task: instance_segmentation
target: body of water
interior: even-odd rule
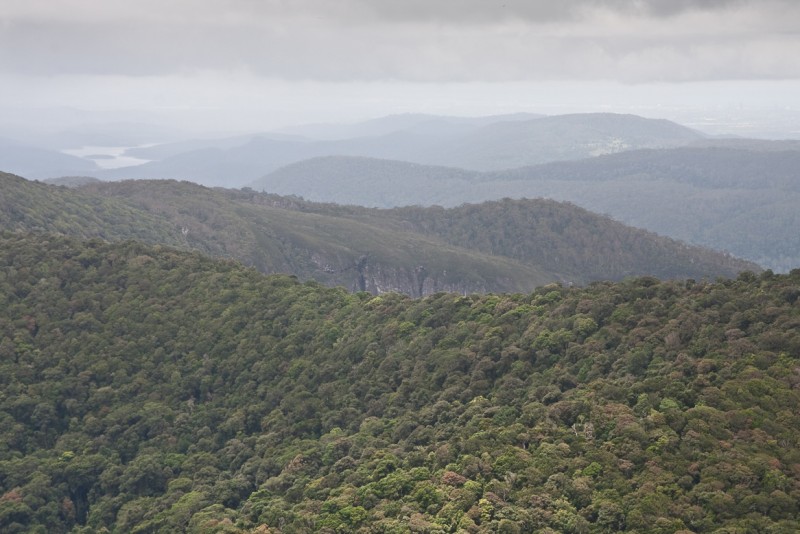
[[[128,149],[138,147],[119,147],[97,146],[86,146],[76,149],[64,149],[60,152],[67,154],[89,160],[95,162],[100,169],[113,169],[144,164],[149,162],[150,160],[126,156],[125,153]]]

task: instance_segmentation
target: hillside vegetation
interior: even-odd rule
[[[312,201],[386,208],[391,207],[417,205],[429,206],[436,205],[452,207],[459,204],[456,198],[463,198],[481,179],[481,173],[458,168],[427,165],[395,160],[341,156],[327,156],[305,160],[285,166],[249,184],[250,188],[279,195],[297,195]]]
[[[45,183],[52,185],[74,188],[78,187],[99,181],[98,179],[84,176],[62,176],[62,177],[45,180]]]
[[[59,188],[30,182],[8,175],[0,175],[0,180],[9,185],[0,191],[0,223],[7,229],[27,229],[116,240],[134,238],[150,243],[161,243],[243,261],[267,273],[286,273],[328,284],[377,293],[393,290],[417,296],[444,290],[457,292],[526,291],[552,281],[583,283],[599,279],[618,279],[633,275],[653,275],[668,278],[735,276],[740,270],[758,270],[758,266],[700,248],[691,247],[619,224],[571,205],[541,200],[492,203],[455,210],[430,209],[380,210],[310,203],[248,191],[209,189],[194,184],[165,181],[131,181],[116,183],[95,183],[76,189]]]
[[[128,204],[124,200],[85,194],[78,190],[26,180],[18,176],[0,172],[0,228],[7,230],[34,231],[63,234],[84,238],[97,237],[110,240],[138,239],[149,242],[178,246],[182,244],[180,229],[168,224],[160,217]]]
[[[545,200],[504,200],[457,207],[453,209],[409,207],[386,211],[423,234],[438,237],[451,244],[542,266],[551,271],[569,273],[569,280],[582,282],[611,279],[620,280],[626,276],[648,274],[663,278],[676,278],[677,273],[686,272],[689,264],[696,269],[695,278],[702,272],[713,272],[721,262],[727,269],[743,269],[740,260],[712,253],[603,218],[576,206]],[[749,269],[761,270],[751,265]]]
[[[743,273],[737,280],[663,282],[647,277],[574,289],[552,284],[527,294],[468,296],[442,293],[416,300],[394,294],[350,293],[282,276],[266,276],[236,263],[139,243],[82,242],[57,236],[0,233],[0,528],[4,532],[271,532],[276,533],[331,532],[797,532],[800,528],[800,361],[800,270],[787,275]]]

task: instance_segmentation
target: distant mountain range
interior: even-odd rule
[[[800,209],[800,151],[796,142],[703,141],[697,145],[668,149],[639,150],[575,161],[555,162],[536,166],[486,173],[419,165],[403,162],[341,157],[319,158],[293,164],[278,170],[251,184],[252,188],[284,195],[298,195],[311,200],[380,207],[407,205],[440,205],[448,207],[506,197],[544,197],[573,202],[595,212],[608,214],[625,223],[689,242],[727,251],[777,271],[787,271],[800,265]]]
[[[614,114],[578,114],[547,117],[525,114],[462,118],[407,113],[348,125],[308,125],[279,131],[216,139],[194,140],[128,149],[126,156],[152,161],[143,165],[100,170],[94,161],[0,141],[0,168],[37,180],[60,176],[97,178],[105,181],[129,178],[186,180],[215,187],[246,187],[283,195],[298,195],[311,200],[378,207],[442,205],[448,207],[503,198],[550,198],[570,201],[590,210],[609,215],[622,222],[694,244],[725,250],[782,273],[800,265],[800,250],[798,197],[800,141],[766,141],[742,139],[713,139],[669,121]]]
[[[312,203],[249,191],[210,189],[186,182],[160,181],[130,181],[110,183],[93,183],[74,189],[32,182],[4,173],[0,177],[0,229],[63,233],[84,238],[99,237],[110,240],[137,239],[237,259],[266,273],[283,272],[328,284],[377,293],[393,290],[417,296],[442,291],[469,292],[524,291],[553,281],[583,283],[595,280],[614,280],[635,275],[652,275],[664,278],[695,278],[731,276],[743,270],[759,270],[756,265],[698,247],[693,247],[629,227],[571,205],[545,200],[501,201],[449,210],[438,208],[410,208],[383,210]]]
[[[149,161],[143,164],[103,170],[92,159],[69,156],[50,148],[57,145],[65,149],[101,141],[105,135],[109,145],[118,146],[124,138],[117,125],[52,135],[37,145],[12,140],[0,141],[0,170],[38,179],[82,174],[105,180],[136,179],[173,179],[193,181],[204,185],[234,188],[242,186],[288,164],[316,157],[340,155],[393,159],[431,165],[453,166],[473,170],[498,170],[553,161],[576,159],[633,149],[681,146],[704,138],[698,132],[668,121],[648,119],[631,115],[603,114],[579,114],[548,117],[522,113],[482,117],[452,117],[418,114],[396,115],[347,125],[306,125],[279,132],[267,132],[215,139],[190,140],[129,148],[123,156]],[[141,125],[131,125],[131,138],[143,143],[148,130]]]
[[[482,127],[497,123],[518,122],[531,120],[545,117],[545,115],[528,113],[519,113],[474,117],[463,117],[445,116],[416,113],[406,113],[387,116],[350,124],[308,124],[281,129],[280,133],[304,137],[308,139],[319,140],[338,140],[362,137],[381,136],[400,131],[425,135],[463,135]]]
[[[216,140],[195,141],[128,150],[128,156],[155,160],[138,166],[95,172],[90,175],[107,180],[150,178],[184,179],[211,186],[240,187],[276,169],[295,162],[320,156],[343,155],[402,160],[422,164],[454,166],[472,170],[497,170],[560,160],[575,159],[639,148],[657,148],[681,146],[704,138],[700,133],[668,121],[647,119],[631,115],[601,114],[578,114],[547,117],[517,115],[464,119],[430,116],[398,116],[342,127],[318,125],[289,130],[291,134],[312,135],[316,137],[294,137],[290,135],[269,133]]]
[[[489,171],[513,168],[555,161],[572,160],[642,148],[662,148],[682,146],[703,138],[699,132],[666,120],[647,119],[633,115],[603,113],[552,116],[533,120],[489,124],[468,134],[433,147],[419,159],[408,159],[422,163],[459,167],[474,170]]]

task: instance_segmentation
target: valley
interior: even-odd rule
[[[795,534],[800,532],[800,41],[800,2],[793,0],[364,1],[29,0],[0,2],[0,534]]]
[[[155,160],[133,167],[66,174],[43,182],[3,171],[0,178],[0,531],[80,534],[99,532],[335,533],[340,532],[792,532],[800,528],[800,439],[797,429],[800,286],[796,222],[798,150],[797,142],[710,139],[673,124],[606,115],[560,118],[509,115],[496,122],[413,115],[343,126],[317,125],[265,137],[179,142],[137,149],[128,155]],[[133,169],[163,173],[159,179],[117,179]],[[426,148],[439,159],[392,160]],[[625,123],[627,138],[595,129]],[[538,120],[562,136],[535,134]],[[512,136],[481,144],[493,130]]]

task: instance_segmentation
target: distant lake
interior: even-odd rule
[[[124,155],[128,149],[137,147],[119,147],[97,146],[86,146],[76,149],[64,149],[60,152],[70,155],[82,158],[95,163],[102,169],[113,169],[144,164],[152,160],[142,159]],[[140,145],[143,147],[151,145]]]

